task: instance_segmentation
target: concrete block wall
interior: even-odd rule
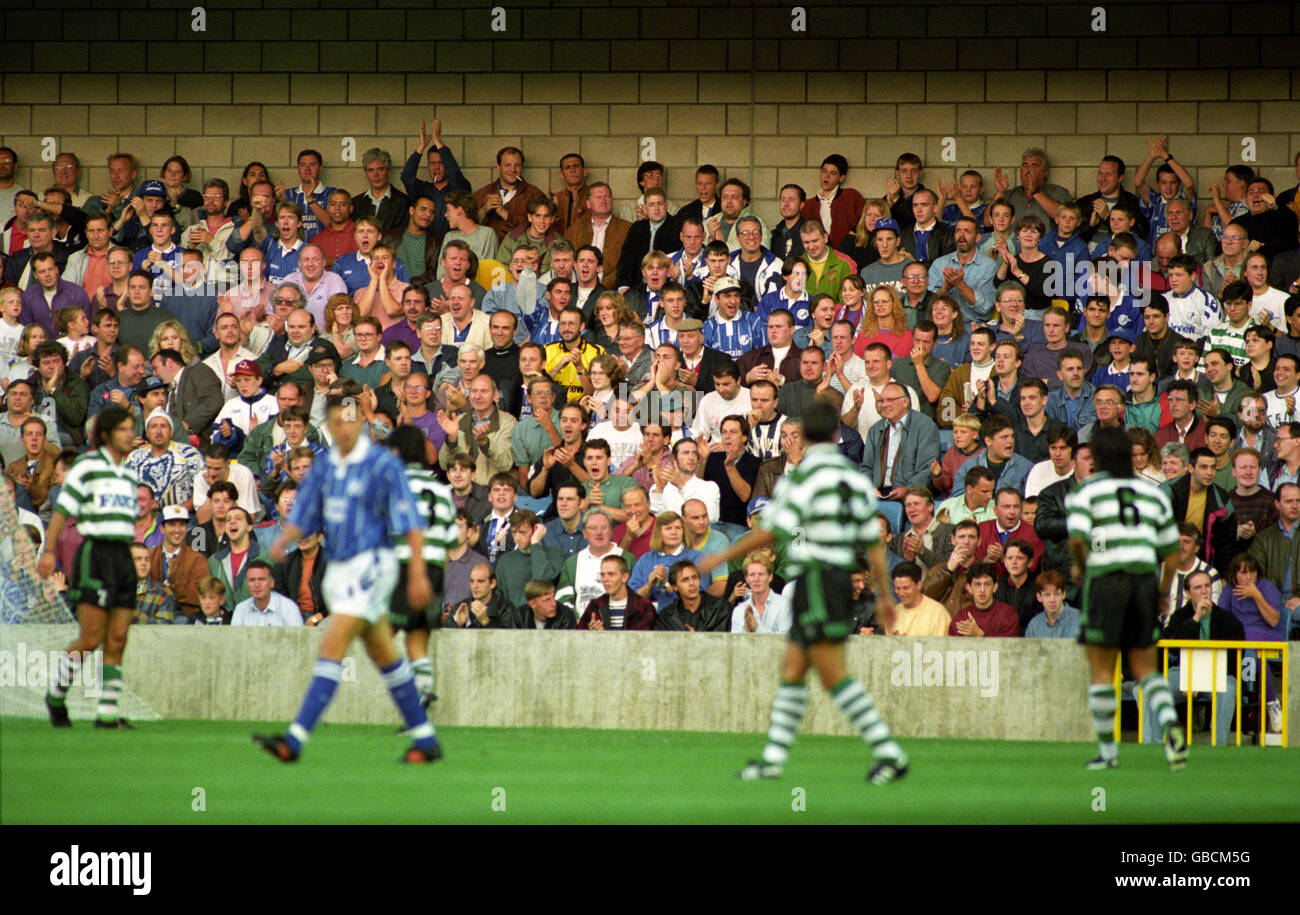
[[[1294,156],[1300,151],[1300,72],[1295,54],[1300,8],[1284,3],[1109,3],[1104,31],[1098,31],[1092,4],[928,3],[845,5],[822,0],[803,4],[806,32],[794,32],[791,4],[757,1],[703,6],[696,0],[547,0],[531,3],[439,2],[435,10],[413,0],[223,0],[205,5],[201,32],[190,0],[124,0],[107,10],[86,0],[19,1],[1,13],[0,140],[20,153],[19,181],[40,189],[50,183],[49,150],[74,150],[83,162],[83,187],[107,188],[106,156],[119,149],[135,152],[149,178],[172,153],[188,157],[198,181],[216,175],[234,183],[248,160],[264,160],[275,178],[293,181],[296,151],[310,146],[325,154],[325,182],[359,192],[365,185],[359,155],[372,145],[387,148],[398,165],[416,145],[421,120],[437,115],[472,184],[487,183],[500,145],[520,145],[528,158],[524,176],[543,189],[559,187],[558,157],[573,150],[586,156],[592,179],[610,181],[617,200],[635,196],[635,168],[646,151],[666,164],[669,198],[678,206],[693,198],[693,169],[706,160],[751,184],[757,213],[771,222],[779,186],[792,180],[812,191],[823,156],[840,151],[852,164],[848,185],[879,196],[900,152],[921,154],[931,186],[972,167],[982,170],[990,195],[994,168],[1015,169],[1024,147],[1043,146],[1052,158],[1052,180],[1081,194],[1095,190],[1095,166],[1104,153],[1121,155],[1135,171],[1151,134],[1166,133],[1178,158],[1192,170],[1202,197],[1243,154],[1281,189],[1295,184]],[[347,144],[357,160],[341,160]]]
[[[430,643],[439,697],[436,710],[439,725],[765,732],[785,639],[775,636],[673,633],[612,633],[473,630],[438,632]],[[907,638],[869,637],[848,641],[848,668],[874,696],[883,717],[898,736],[1022,740],[1088,740],[1093,736],[1084,701],[1088,676],[1084,655],[1071,640]],[[287,722],[296,712],[323,634],[320,630],[142,626],[132,628],[127,655],[127,690],[134,708],[169,718]],[[376,671],[359,646],[353,646],[342,685],[325,720],[355,723],[395,724],[398,716]],[[0,626],[0,658],[18,674],[19,660],[59,649],[75,634],[75,626]],[[847,735],[853,733],[824,690],[814,686],[804,732]],[[0,714],[44,715],[40,689],[0,689]],[[1300,643],[1290,643],[1287,707],[1290,722],[1300,721],[1300,680],[1295,674]],[[91,714],[75,688],[73,714]],[[1289,728],[1291,747],[1300,743],[1300,727]]]

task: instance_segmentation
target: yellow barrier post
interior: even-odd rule
[[[1263,674],[1266,661],[1276,657],[1282,662],[1283,672],[1281,697],[1285,697],[1289,686],[1288,671],[1289,644],[1284,642],[1202,640],[1161,640],[1156,645],[1165,652],[1163,667],[1167,679],[1168,673],[1168,650],[1173,649],[1232,650],[1238,652],[1237,678],[1235,694],[1237,746],[1241,746],[1242,716],[1242,652],[1248,650],[1255,651]],[[1260,746],[1267,745],[1267,690],[1261,687],[1261,703]],[[1289,732],[1289,724],[1286,706],[1283,701],[1281,737],[1282,746],[1286,746]],[[1211,689],[1211,729],[1215,732],[1217,693]],[[1187,696],[1188,730],[1190,735],[1191,729],[1192,692],[1189,688]],[[1180,659],[1180,664],[1194,664],[1191,655],[1184,651]],[[1212,677],[1217,675],[1217,662],[1212,662]],[[1187,675],[1189,686],[1192,682],[1190,666]],[[1116,681],[1118,685],[1119,675],[1117,666]]]

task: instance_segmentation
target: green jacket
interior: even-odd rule
[[[237,604],[251,597],[245,579],[249,563],[258,558],[264,558],[264,548],[258,543],[254,531],[248,553],[237,575],[232,575],[230,559],[231,553],[229,545],[224,546],[208,559],[209,574],[222,582],[226,589],[224,608],[228,621]]]
[[[823,293],[832,296],[836,301],[840,301],[840,292],[843,281],[852,274],[848,261],[828,246],[828,257],[820,278],[814,272],[807,254],[802,255],[804,262],[809,265],[809,273],[806,290],[810,298]]]
[[[498,557],[495,573],[499,592],[503,594],[513,608],[525,602],[525,585],[532,580],[539,580],[553,583],[557,580],[568,556],[558,549],[537,542],[526,553],[517,549],[508,550]]]
[[[252,429],[246,437],[238,458],[239,462],[247,467],[256,476],[261,477],[265,462],[273,447],[273,431],[276,422],[262,422]],[[322,444],[320,433],[315,427],[308,424],[306,440],[314,444]]]
[[[1220,408],[1219,415],[1231,418],[1235,424],[1237,420],[1237,409],[1243,397],[1247,394],[1254,393],[1254,389],[1235,377],[1232,386],[1229,390],[1226,398]],[[1215,397],[1213,386],[1207,381],[1198,386],[1198,398],[1208,401]]]
[[[48,418],[51,412],[40,405],[46,397],[53,401],[54,408],[53,412],[61,431],[70,435],[77,444],[84,443],[83,427],[86,422],[90,397],[90,391],[84,380],[75,375],[66,375],[59,387],[51,393],[45,393],[38,378],[37,383],[37,399],[32,411]]]
[[[1298,590],[1297,573],[1300,569],[1300,535],[1289,538],[1283,533],[1279,522],[1258,533],[1246,552],[1257,559],[1264,568],[1266,578],[1282,591],[1288,567],[1292,570],[1292,591]]]

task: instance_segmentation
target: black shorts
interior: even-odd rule
[[[391,598],[389,618],[393,628],[402,631],[428,631],[434,628],[434,609],[440,605],[443,575],[442,567],[431,563],[425,563],[433,591],[433,599],[428,607],[414,610],[410,607],[407,592],[407,586],[409,578],[409,564],[404,562],[400,566],[399,580]]]
[[[1157,577],[1149,573],[1112,572],[1108,574],[1086,578],[1081,595],[1081,616],[1078,640],[1081,644],[1126,649],[1151,647],[1159,638],[1159,589]]]
[[[131,551],[131,544],[119,541],[88,539],[78,548],[69,580],[69,596],[75,604],[84,603],[103,609],[135,609],[137,600],[136,591],[138,580]]]
[[[850,571],[832,567],[814,566],[797,577],[793,600],[793,622],[789,635],[790,641],[804,648],[819,641],[843,641],[854,631],[852,627],[855,614]]]

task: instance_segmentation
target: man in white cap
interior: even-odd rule
[[[183,506],[187,511],[193,508],[194,483],[204,469],[204,459],[198,450],[191,445],[173,440],[173,421],[164,408],[154,408],[145,419],[145,443],[131,452],[126,459],[126,466],[137,474],[142,482],[152,487],[161,506]]]
[[[164,541],[150,551],[149,577],[162,582],[175,604],[175,624],[191,624],[200,612],[199,583],[208,576],[208,565],[205,556],[196,550],[189,540],[189,512],[184,506],[173,504],[163,508],[161,518]]]

